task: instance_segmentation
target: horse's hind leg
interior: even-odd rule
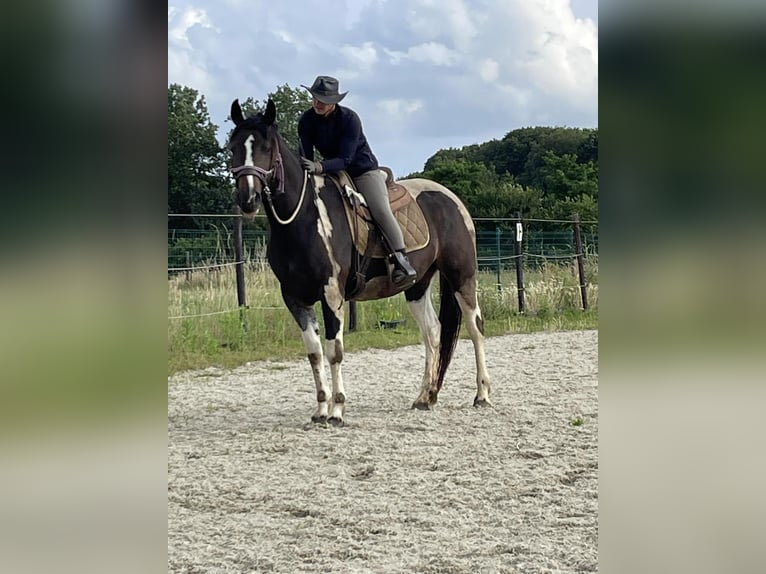
[[[325,422],[328,417],[328,400],[329,388],[325,377],[322,347],[316,315],[313,307],[307,307],[282,294],[287,306],[300,328],[302,336],[307,352],[308,359],[311,367],[316,387],[317,408],[311,418],[313,422]]]
[[[487,370],[484,343],[484,335],[483,322],[477,296],[477,281],[475,273],[471,278],[465,281],[457,291],[455,296],[463,314],[468,331],[474,347],[477,371],[477,392],[474,402],[474,406],[486,406],[490,405],[489,395],[491,390],[490,378]]]
[[[413,403],[412,408],[426,410],[431,408],[436,402],[438,393],[437,382],[437,375],[441,326],[432,304],[430,294],[430,280],[424,290],[417,289],[417,285],[405,293],[409,308],[419,327],[425,349],[425,369],[422,381],[420,393]]]

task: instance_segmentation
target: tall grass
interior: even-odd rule
[[[259,359],[303,357],[305,353],[299,329],[282,302],[279,284],[268,267],[253,265],[245,273],[248,309],[237,310],[236,280],[233,268],[223,268],[172,277],[168,281],[168,373],[216,365],[230,367]],[[503,270],[498,281],[496,272],[479,272],[479,299],[487,335],[544,330],[563,330],[596,328],[598,318],[598,258],[589,256],[586,260],[586,279],[589,310],[582,311],[578,275],[574,264],[545,263],[534,269],[525,269],[524,276],[526,312],[519,314],[515,272]],[[420,339],[417,325],[410,314],[403,293],[389,299],[357,303],[357,331],[348,333],[348,314],[346,318],[345,348],[350,351],[371,347],[386,348],[418,343]],[[438,279],[433,282],[432,299],[437,310],[439,305]],[[394,329],[381,328],[381,321],[399,322]],[[317,304],[317,314],[321,325],[321,313]]]

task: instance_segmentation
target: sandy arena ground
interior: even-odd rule
[[[475,369],[471,341],[460,340],[434,412],[410,411],[420,383],[424,359],[422,347],[406,347],[393,351],[370,350],[346,355],[343,366],[347,394],[346,427],[323,427],[309,422],[315,406],[315,391],[308,361],[258,362],[233,370],[211,369],[174,375],[168,382],[168,571],[176,573],[314,572],[365,573],[546,573],[595,572],[598,568],[597,331],[507,335],[487,339],[488,368],[493,379],[492,409],[474,409]]]

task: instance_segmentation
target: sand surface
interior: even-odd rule
[[[494,408],[474,409],[475,369],[471,341],[460,340],[435,409],[431,412],[410,410],[421,380],[425,352],[418,346],[347,353],[343,365],[347,396],[346,427],[325,427],[309,422],[315,406],[315,391],[308,361],[254,362],[231,371],[213,368],[176,375],[168,380],[168,571],[176,573],[312,572],[433,573],[542,573],[595,572],[598,568],[598,390],[597,331],[506,335],[486,340]]]

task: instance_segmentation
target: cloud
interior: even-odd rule
[[[192,7],[181,9],[169,5],[168,10],[168,35],[169,43],[177,48],[191,49],[192,47],[188,37],[188,32],[193,26],[198,25],[207,28],[215,29],[207,15],[205,10]]]
[[[290,3],[265,0],[169,0],[168,81],[189,85],[205,94],[213,120],[221,126],[233,97],[262,99],[278,86],[308,84],[319,74],[337,75],[343,91],[350,91],[343,103],[358,111],[374,150],[377,142],[390,142],[389,149],[400,150],[401,171],[414,171],[445,142],[445,146],[466,145],[501,137],[517,127],[540,125],[596,126],[597,122],[598,72],[598,30],[594,20],[575,17],[570,0],[409,0],[405,3],[388,0],[344,0],[340,6],[325,0],[303,0],[298,10]]]
[[[199,90],[203,95],[212,88],[213,82],[209,76],[203,62],[194,58],[195,49],[192,41],[189,36],[196,26],[214,31],[218,31],[209,18],[205,10],[192,7],[180,8],[173,6],[168,6],[168,68],[173,77],[172,82],[181,84]]]
[[[458,61],[459,57],[455,51],[451,50],[442,44],[434,42],[429,42],[411,47],[408,51],[408,57],[416,62],[432,64],[438,66],[448,66],[453,64]]]
[[[413,113],[419,110],[423,107],[423,102],[419,100],[391,99],[384,99],[379,102],[378,105],[392,120],[401,121]]]
[[[346,60],[347,70],[346,74],[350,77],[359,75],[373,68],[378,59],[377,51],[372,42],[364,42],[361,46],[345,45],[341,47],[340,51]]]
[[[488,58],[480,62],[478,71],[481,78],[486,82],[494,82],[498,77],[499,70],[499,66],[498,62],[491,58]]]

